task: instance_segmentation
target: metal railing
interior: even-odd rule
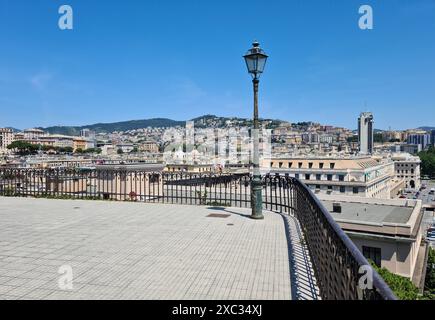
[[[148,172],[142,170],[96,169],[89,170],[71,169],[0,169],[0,196],[93,199],[201,205],[250,207],[250,185],[251,177],[247,174],[231,174]],[[299,222],[303,231],[305,242],[309,250],[320,292],[323,299],[383,299],[392,300],[397,299],[390,289],[332,217],[311,191],[300,181],[287,175],[283,176],[277,174],[263,176],[263,205],[265,209],[295,216]],[[371,273],[365,275],[370,279],[369,283],[359,283],[366,272]]]

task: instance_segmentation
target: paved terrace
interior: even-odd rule
[[[35,199],[25,198],[0,198],[0,299],[316,299],[318,294],[306,248],[301,244],[299,226],[293,218],[266,211],[264,220],[256,221],[249,219],[250,209],[232,208],[216,208],[196,206],[95,201]],[[60,266],[71,266],[73,273],[73,289],[62,290],[58,283],[63,274],[58,273]],[[226,217],[209,217],[210,214],[227,215]]]

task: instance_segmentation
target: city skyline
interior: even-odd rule
[[[254,39],[258,39],[270,57],[260,87],[260,117],[285,120],[291,122],[310,121],[355,129],[360,111],[372,111],[375,116],[375,128],[400,130],[434,125],[435,77],[435,46],[429,36],[435,29],[435,4],[430,1],[395,3],[368,2],[374,9],[374,30],[359,30],[358,25],[358,1],[326,3],[294,1],[290,3],[279,1],[268,7],[257,1],[248,7],[245,3],[183,3],[169,2],[165,4],[128,2],[120,6],[113,3],[95,4],[79,1],[68,1],[74,10],[74,30],[61,31],[57,26],[59,1],[40,1],[36,4],[20,1],[3,1],[1,5],[0,33],[8,48],[0,53],[0,104],[3,110],[0,126],[20,128],[83,125],[102,122],[106,123],[136,119],[164,118],[184,120],[207,114],[251,118],[251,84],[242,57]],[[254,31],[250,25],[251,17],[259,15],[259,27]]]
[[[56,127],[75,128],[84,128],[102,124],[103,125],[110,125],[120,123],[132,122],[141,121],[164,120],[172,121],[177,122],[184,122],[186,123],[195,119],[198,119],[210,116],[224,119],[227,118],[231,118],[248,121],[252,120],[249,117],[245,118],[232,115],[224,116],[219,116],[215,114],[204,114],[190,119],[173,119],[166,117],[160,117],[144,119],[136,119],[122,120],[111,122],[81,123],[83,124],[70,125],[54,124],[43,127],[38,125],[34,126],[24,127],[19,128],[0,123],[0,127],[10,128],[16,131],[22,131],[26,129],[36,128],[47,129]],[[292,123],[293,122],[288,121],[290,124],[305,123],[310,122],[314,124],[318,124],[322,126],[331,126],[331,127],[348,129],[354,131],[358,131],[358,117],[361,115],[358,115],[356,119],[356,125],[347,127],[345,126],[339,126],[332,123],[324,123],[308,119]],[[423,125],[416,127],[410,127],[402,129],[384,128],[376,127],[376,117],[373,122],[375,125],[373,128],[374,130],[389,131],[423,130],[428,131],[435,129],[435,125]],[[260,120],[274,120],[283,122],[287,122],[286,119],[270,119],[262,117],[261,116]],[[144,128],[149,127],[160,127],[158,126],[153,125],[149,126],[144,126]],[[165,126],[159,126],[162,127],[167,127]]]

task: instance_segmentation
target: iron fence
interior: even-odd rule
[[[63,168],[61,169],[0,169],[0,196],[60,198],[87,199],[96,199],[118,201],[130,201],[219,206],[250,207],[250,188],[251,176],[247,174],[176,173],[172,172],[148,172],[143,170],[97,169],[86,170]],[[323,299],[359,299],[366,300],[381,299],[392,300],[396,299],[393,293],[331,216],[311,191],[297,179],[276,174],[263,176],[263,205],[265,209],[295,216],[300,223],[313,265],[320,292]],[[372,273],[372,282],[360,283],[365,272]]]

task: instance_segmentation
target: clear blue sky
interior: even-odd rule
[[[376,128],[404,129],[426,125],[435,126],[435,0],[429,0],[326,0],[238,1],[180,0],[176,1],[126,0],[0,0],[0,126],[26,127],[57,125],[76,125],[158,117],[186,120],[204,114],[250,117],[252,112],[251,82],[242,58],[254,38],[258,39],[270,57],[260,84],[260,116],[287,120],[293,122],[309,120],[355,129],[358,113],[366,110],[374,112]],[[74,31],[61,31],[58,27],[58,7],[67,3],[74,8]],[[364,31],[358,28],[358,9],[361,4],[371,4],[374,11],[374,30]]]

